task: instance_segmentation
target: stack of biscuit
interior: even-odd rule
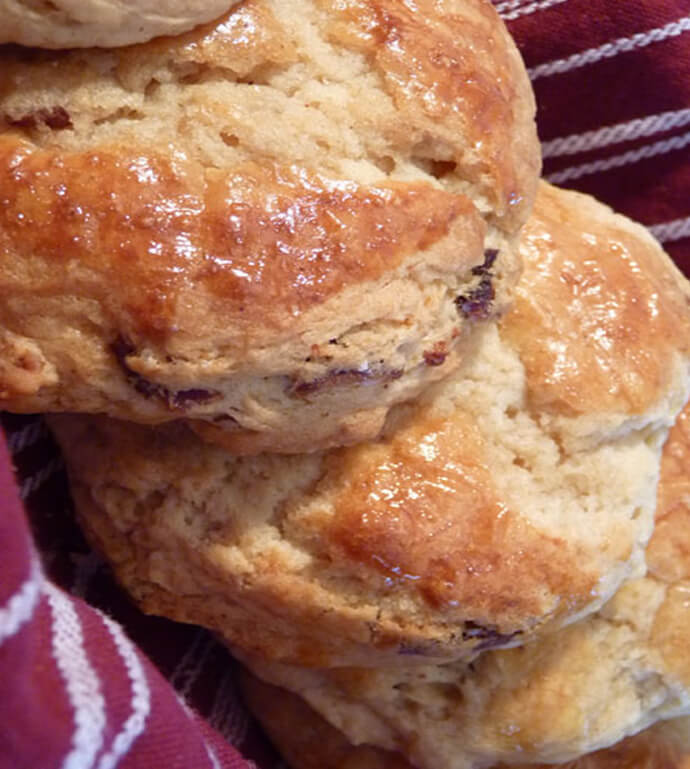
[[[0,408],[18,412],[45,412],[66,458],[75,504],[83,528],[142,610],[215,630],[244,664],[246,699],[294,769],[476,769],[571,762],[578,767],[690,767],[690,671],[685,646],[690,637],[690,409],[690,286],[647,231],[589,197],[541,182],[533,93],[515,46],[488,0],[244,0],[219,19],[185,33],[126,47],[53,51],[4,46],[0,56]]]

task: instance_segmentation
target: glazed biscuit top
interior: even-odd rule
[[[661,398],[678,371],[678,362],[690,353],[690,292],[686,280],[645,229],[586,196],[562,191],[542,182],[535,211],[522,233],[520,249],[525,265],[524,275],[516,290],[516,302],[502,333],[519,347],[529,385],[531,404],[557,418],[565,419],[609,412],[634,417],[648,411]]]
[[[163,339],[177,328],[198,331],[200,312],[214,326],[213,315],[218,311],[224,323],[247,328],[245,340],[251,339],[251,326],[281,327],[287,320],[328,299],[353,283],[377,280],[400,267],[402,262],[456,232],[458,220],[463,219],[466,238],[458,237],[459,260],[480,251],[484,229],[469,199],[416,182],[362,185],[330,179],[293,168],[267,169],[248,163],[229,174],[202,169],[184,157],[170,159],[154,155],[124,156],[114,151],[56,154],[0,135],[0,164],[7,170],[4,203],[0,221],[0,250],[21,258],[10,267],[13,278],[39,292],[71,294],[79,286],[83,297],[97,295],[102,304],[125,312],[131,323],[130,333]]]
[[[542,530],[527,511],[509,502],[501,485],[496,483],[491,442],[478,430],[476,417],[458,408],[450,414],[418,412],[407,424],[400,425],[384,442],[342,450],[324,462],[339,492],[331,501],[333,512],[329,522],[314,515],[308,526],[321,528],[332,560],[359,563],[384,579],[389,589],[406,589],[419,594],[434,611],[453,613],[460,608],[479,623],[504,628],[518,627],[525,618],[549,614],[552,621],[578,612],[590,603],[598,588],[599,576],[590,559],[568,536]],[[511,640],[477,629],[475,652]],[[630,542],[625,538],[617,555],[624,560],[629,554]],[[519,591],[509,588],[519,583]]]
[[[0,43],[12,43],[54,49],[60,48],[121,46],[146,41],[157,36],[184,32],[225,12],[233,4],[233,0],[119,0],[61,0],[39,3],[28,0],[0,0],[0,15],[2,22],[0,29]]]
[[[408,264],[442,273],[458,272],[481,263],[487,221],[511,231],[526,217],[533,196],[538,160],[531,93],[516,50],[489,4],[475,0],[423,4],[415,10],[389,0],[350,0],[346,2],[244,2],[219,21],[185,35],[124,49],[46,54],[6,47],[0,51],[3,82],[0,95],[0,195],[5,202],[0,223],[4,261],[0,289],[4,294],[38,280],[37,290],[94,298],[140,336],[190,329],[193,339],[204,333],[185,313],[211,321],[209,336],[238,324],[242,332],[260,322],[285,324],[349,285],[359,285]],[[457,243],[438,258],[434,246],[448,236]]]

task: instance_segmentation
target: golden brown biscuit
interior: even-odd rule
[[[52,49],[103,46],[119,46],[143,42],[158,36],[179,34],[219,16],[228,10],[235,0],[135,0],[52,0],[46,3],[33,0],[0,0],[0,43],[13,43]]]
[[[413,403],[395,408],[379,440],[339,450],[286,457],[273,454],[241,459],[198,441],[181,425],[153,429],[100,419],[65,417],[54,422],[70,468],[77,505],[92,537],[113,562],[119,577],[146,610],[213,627],[231,642],[267,657],[314,665],[380,664],[466,658],[488,648],[519,644],[598,609],[626,579],[639,575],[651,530],[662,440],[688,395],[688,313],[684,283],[658,246],[631,224],[579,195],[545,188],[525,238],[554,244],[548,255],[525,247],[526,270],[517,292],[517,308],[499,329],[492,325],[476,330],[461,370]],[[573,365],[611,369],[627,387],[604,389],[593,369],[579,411],[570,404],[571,376],[547,376],[548,363],[532,364],[533,339],[548,339],[555,354],[567,353]],[[591,252],[562,230],[572,227],[597,238],[600,271],[590,270]],[[595,331],[574,338],[572,331],[586,312],[600,319]],[[586,278],[590,291],[561,295],[565,263],[571,286]],[[523,318],[537,297],[541,313],[534,316],[531,337],[521,332]],[[623,345],[615,337],[623,325],[631,336]]]
[[[399,753],[364,744],[354,745],[337,729],[320,716],[301,699],[291,692],[269,684],[245,672],[241,678],[242,689],[248,706],[261,722],[268,735],[292,769],[417,769]],[[611,746],[582,756],[564,764],[533,764],[497,765],[492,769],[524,769],[527,765],[535,769],[690,769],[690,718],[685,717],[657,723],[637,734]]]
[[[536,213],[524,231],[519,250],[528,266],[508,323],[503,323],[502,336],[520,351],[529,390],[530,406],[539,412],[546,425],[572,448],[609,438],[613,430],[641,428],[658,408],[663,420],[668,415],[668,397],[674,400],[678,382],[684,378],[690,342],[688,320],[690,309],[690,285],[643,227],[618,214],[589,196],[566,191],[541,183]],[[677,400],[671,409],[681,410]]]
[[[238,453],[310,451],[376,436],[391,405],[414,396],[458,366],[468,331],[504,310],[521,268],[513,237],[531,209],[540,164],[532,93],[519,54],[487,0],[423,0],[413,6],[393,0],[246,0],[220,21],[183,36],[114,51],[90,50],[51,54],[5,47],[0,55],[0,407],[12,411],[85,411],[146,423],[189,418],[204,436]]]
[[[608,747],[662,719],[677,719],[690,713],[690,480],[690,403],[672,430],[664,452],[655,532],[647,551],[648,575],[628,583],[596,614],[536,642],[510,650],[487,652],[472,663],[394,670],[337,669],[323,672],[255,662],[257,674],[296,692],[352,742],[398,751],[420,769],[477,769],[498,763],[523,764],[568,762],[587,752]],[[612,752],[573,766],[616,766]],[[685,750],[690,750],[689,720],[684,718]],[[620,766],[635,766],[632,757]]]

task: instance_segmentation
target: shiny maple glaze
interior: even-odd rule
[[[517,76],[515,64],[509,56],[505,38],[501,39],[495,12],[488,3],[472,0],[461,6],[435,0],[417,0],[413,3],[393,0],[318,0],[328,13],[332,36],[364,53],[377,67],[396,106],[412,125],[422,125],[424,120],[431,120],[446,141],[449,161],[460,161],[467,150],[473,152],[497,182],[497,206],[503,215],[510,207],[524,209],[531,198],[539,162],[536,141],[522,145],[522,157],[515,157],[515,130],[527,131],[526,125],[517,128],[515,101],[529,96],[519,94],[515,83]],[[517,168],[524,162],[531,170],[523,178]],[[455,144],[462,135],[463,147]]]
[[[127,149],[80,153],[40,150],[7,134],[0,139],[0,292],[12,292],[16,264],[25,260],[19,271],[33,270],[33,290],[68,295],[73,293],[96,298],[106,307],[121,301],[140,330],[163,333],[175,328],[178,305],[197,302],[199,295],[210,296],[217,311],[232,324],[281,324],[335,295],[346,286],[380,278],[416,251],[423,251],[447,235],[458,218],[477,246],[458,255],[458,265],[480,261],[484,226],[472,203],[465,197],[429,187],[422,183],[363,186],[350,182],[331,181],[298,168],[245,166],[231,172],[206,171],[180,153],[167,157]]]
[[[406,584],[408,589],[416,589],[431,606],[450,610],[459,606],[468,618],[490,616],[498,623],[541,616],[553,609],[556,616],[591,601],[595,580],[565,541],[539,533],[520,513],[507,507],[494,486],[483,441],[471,417],[458,409],[445,420],[420,413],[389,440],[336,452],[329,459],[331,471],[342,475],[342,491],[334,502],[335,513],[330,535],[336,556],[343,553],[382,575],[390,589]]]
[[[525,272],[516,292],[516,304],[502,331],[518,347],[527,372],[531,400],[536,404],[569,415],[618,411],[635,414],[643,413],[665,392],[674,355],[690,348],[690,305],[668,263],[663,261],[660,250],[612,218],[601,219],[603,213],[581,205],[573,195],[542,185],[535,210],[524,231],[521,250],[525,263]]]

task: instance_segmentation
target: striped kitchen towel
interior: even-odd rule
[[[544,161],[544,175],[555,184],[587,192],[649,227],[684,271],[690,272],[690,0],[494,0],[494,5],[509,26],[528,68],[538,102],[538,123]]]

